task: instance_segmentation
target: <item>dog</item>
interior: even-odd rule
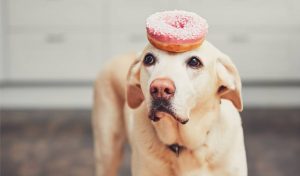
[[[243,107],[241,92],[241,81],[238,71],[230,58],[215,47],[209,41],[204,41],[201,46],[193,50],[181,53],[173,53],[157,49],[149,43],[141,54],[129,54],[113,60],[104,68],[95,82],[94,91],[94,103],[92,117],[96,163],[96,176],[113,176],[117,175],[122,155],[123,144],[127,139],[131,147],[131,170],[133,176],[247,176],[247,167],[243,133],[240,116],[238,111],[242,111]]]

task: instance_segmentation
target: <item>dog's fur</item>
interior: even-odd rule
[[[237,70],[230,59],[206,40],[200,47],[194,50],[182,53],[171,53],[160,50],[148,45],[140,55],[131,54],[114,60],[105,68],[96,81],[95,86],[93,116],[92,120],[94,135],[96,162],[96,172],[98,176],[116,176],[122,155],[122,150],[124,142],[127,138],[132,148],[132,159],[131,168],[133,176],[247,176],[247,168],[241,119],[238,112],[242,110],[241,87],[241,81]],[[150,83],[157,78],[167,78],[173,81],[176,88],[175,95],[168,104],[172,107],[173,114],[161,111],[156,112],[160,120],[156,122],[149,120],[153,104],[149,89]],[[198,69],[187,68],[186,61],[190,56],[196,56],[202,60],[204,66]],[[152,53],[157,59],[157,63],[152,66],[144,66],[143,59],[147,53]],[[168,146],[178,144],[182,150],[176,154]],[[179,120],[188,120],[187,124],[182,124]]]

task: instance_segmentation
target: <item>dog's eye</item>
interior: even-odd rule
[[[187,61],[187,65],[192,68],[196,69],[202,67],[203,65],[201,61],[195,56],[193,56]]]
[[[150,53],[149,53],[145,55],[143,62],[145,66],[150,66],[154,64],[155,64],[156,60],[155,56],[154,56]]]

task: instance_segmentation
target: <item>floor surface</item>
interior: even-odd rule
[[[88,176],[94,174],[93,155],[93,145],[90,121],[90,110],[0,110],[1,120],[1,176],[77,176]],[[294,176],[300,173],[300,108],[288,109],[262,109],[254,108],[252,109],[247,109],[242,113],[246,147],[248,160],[249,176]],[[130,176],[130,156],[129,147],[127,146],[123,165],[120,174],[122,176]]]

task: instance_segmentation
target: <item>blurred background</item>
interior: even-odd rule
[[[242,114],[250,176],[290,176],[299,174],[300,150],[300,1],[294,0],[146,0],[0,0],[0,104],[1,134],[1,176],[22,175],[93,175],[93,144],[90,123],[92,100],[92,86],[96,76],[106,62],[120,54],[141,50],[147,43],[145,31],[145,19],[151,14],[158,11],[178,9],[193,11],[207,19],[209,26],[208,40],[231,57],[239,70],[243,81],[243,94],[245,109]],[[128,145],[120,175],[130,175],[130,158]]]

